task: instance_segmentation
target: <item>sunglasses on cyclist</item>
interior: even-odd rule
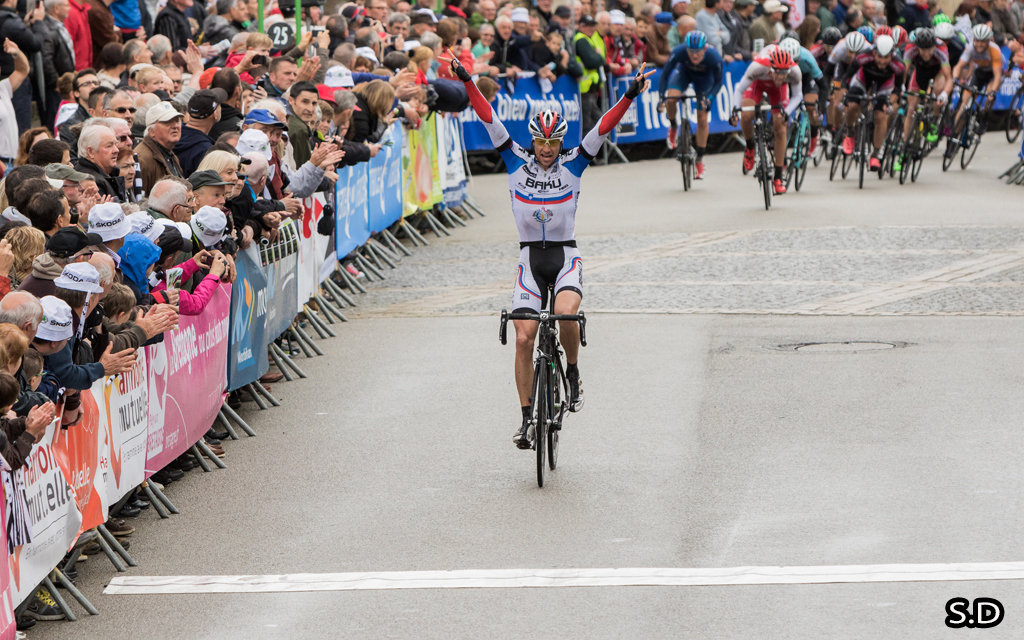
[[[533,140],[535,144],[539,147],[544,146],[551,148],[561,145],[562,141],[561,139],[534,138]]]

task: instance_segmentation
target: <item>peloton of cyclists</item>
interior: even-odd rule
[[[891,36],[882,35],[876,38],[873,51],[859,54],[846,70],[846,78],[849,82],[846,113],[847,134],[843,142],[843,154],[853,155],[855,143],[853,136],[856,123],[861,113],[861,103],[868,93],[873,91],[875,95],[874,106],[874,121],[873,152],[869,161],[869,168],[874,171],[880,170],[881,164],[879,155],[887,133],[888,114],[887,107],[898,77],[902,76],[905,70],[903,63],[894,58],[895,44]]]
[[[774,131],[774,155],[775,165],[773,188],[775,194],[780,195],[787,192],[782,180],[784,167],[787,135],[787,118],[793,114],[803,101],[801,71],[789,53],[777,46],[769,46],[760,52],[759,56],[752,61],[741,80],[734,89],[733,104],[750,107],[760,103],[765,96],[772,107],[784,106],[785,117],[778,110],[771,119]],[[735,107],[729,121],[732,126],[736,126],[737,112],[746,147],[743,159],[743,172],[748,173],[755,166],[755,142],[753,138],[753,111],[740,111]]]
[[[801,46],[796,33],[787,33],[779,43],[779,47],[791,55],[800,70],[802,87],[803,99],[810,122],[811,139],[808,153],[813,154],[817,147],[820,128],[820,119],[816,107],[819,97],[819,92],[827,92],[828,85],[825,81],[824,75],[811,51]]]
[[[677,140],[676,105],[691,84],[696,95],[697,115],[695,178],[699,180],[704,178],[705,172],[704,159],[709,132],[708,118],[713,96],[717,94],[723,83],[723,60],[719,52],[708,44],[706,34],[698,30],[687,32],[684,42],[675,48],[663,68],[659,81],[659,94],[665,97],[665,111],[670,123],[667,141],[669,148],[675,149]],[[690,126],[690,122],[684,122],[682,126]]]

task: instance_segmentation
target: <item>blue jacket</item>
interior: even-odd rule
[[[71,338],[61,351],[44,358],[44,370],[51,372],[64,387],[68,389],[83,390],[91,388],[92,384],[104,375],[104,366],[98,362],[82,366],[73,364],[71,343],[75,338]]]
[[[714,84],[707,97],[712,98],[718,93],[723,83],[723,60],[720,53],[712,47],[706,47],[704,57],[699,64],[694,65],[689,58],[688,49],[684,43],[672,50],[671,56],[663,68],[659,81],[659,93],[664,97],[671,73],[678,68],[681,74],[685,74],[690,77],[707,77],[709,74],[713,76]]]
[[[923,27],[930,28],[932,25],[932,19],[927,8],[921,8],[909,1],[901,13],[899,20],[900,25],[904,27],[909,33],[918,28]]]

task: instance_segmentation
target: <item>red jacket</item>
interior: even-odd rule
[[[69,0],[70,10],[64,24],[74,42],[75,66],[77,71],[92,67],[93,53],[91,32],[88,21],[89,4],[81,3],[76,0]]]

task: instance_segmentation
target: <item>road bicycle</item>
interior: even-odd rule
[[[787,146],[785,181],[787,190],[792,180],[796,190],[800,190],[806,173],[810,154],[810,119],[806,109],[805,103],[801,103],[790,127]]]
[[[925,158],[932,149],[931,144],[927,139],[930,132],[937,132],[938,126],[934,105],[937,99],[932,93],[930,89],[919,92],[919,100],[914,111],[908,137],[901,146],[902,160],[899,175],[900,185],[905,184],[908,175],[912,182],[916,182]]]
[[[848,157],[842,152],[842,142],[846,136],[846,126],[845,121],[841,121],[840,125],[832,139],[830,147],[830,152],[831,166],[829,175],[830,181],[834,180],[835,175],[839,172],[839,166],[843,167],[842,176],[845,180],[847,173],[847,167]]]
[[[512,320],[533,320],[539,322],[537,349],[533,382],[533,390],[530,400],[532,418],[528,433],[536,454],[537,480],[539,486],[543,488],[547,469],[554,470],[557,464],[559,437],[563,419],[569,405],[570,393],[562,361],[562,352],[557,335],[557,322],[562,321],[577,322],[580,330],[580,345],[587,346],[585,330],[586,320],[584,313],[558,315],[553,313],[554,297],[553,286],[548,286],[549,309],[540,313],[524,312],[508,312],[502,309],[499,336],[501,344],[505,346],[507,335],[507,321]]]
[[[768,112],[783,112],[783,106],[772,106],[768,108],[766,101],[756,105],[736,108],[735,111],[748,112],[752,111],[755,115],[753,121],[755,149],[755,176],[762,186],[766,210],[770,209],[774,172],[774,133],[769,125]]]
[[[965,170],[972,160],[981,141],[981,129],[987,121],[990,109],[982,109],[982,105],[988,100],[993,98],[995,94],[991,92],[984,92],[958,80],[955,84],[962,89],[961,98],[964,92],[970,92],[972,97],[971,104],[962,110],[955,120],[955,124],[947,140],[947,146],[943,155],[942,170],[947,171],[956,155],[957,151],[961,151],[960,166]]]
[[[889,128],[884,141],[880,156],[881,166],[878,175],[881,180],[887,173],[891,179],[895,174],[895,160],[901,152],[907,102],[905,95],[901,95],[898,100],[896,111],[893,117],[888,124]]]
[[[852,165],[859,164],[859,188],[863,188],[865,173],[869,166],[873,148],[875,100],[877,96],[872,92],[861,99],[862,108],[854,127],[854,138],[855,142],[854,151],[850,156]],[[844,170],[843,177],[846,178],[846,167],[844,158]]]
[[[681,123],[678,129],[676,152],[676,158],[680,161],[683,178],[684,191],[688,191],[691,187],[695,175],[696,151],[693,140],[694,136],[691,130],[689,99],[695,96],[689,89],[678,101],[681,118]]]

